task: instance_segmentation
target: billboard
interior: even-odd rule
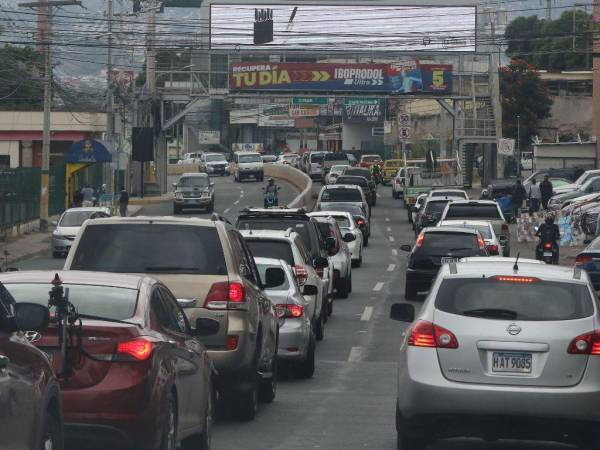
[[[381,107],[381,103],[379,99],[365,98],[348,98],[344,100],[344,122],[349,123],[365,123],[380,122],[383,116]]]
[[[379,50],[407,52],[420,51],[433,51],[472,52],[476,50],[477,36],[477,6],[429,6],[340,5],[314,4],[252,3],[231,5],[214,0],[210,6],[210,46],[214,49],[261,49],[295,51],[328,50],[350,51],[355,50]],[[255,9],[261,10],[269,8],[269,17],[273,22],[273,41],[263,45],[254,45]]]
[[[281,63],[259,62],[238,62],[230,66],[230,91],[280,91],[345,92],[396,93],[447,93],[452,91],[452,65],[421,64],[416,61],[389,64],[345,63]]]

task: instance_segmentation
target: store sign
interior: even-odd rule
[[[292,105],[326,105],[329,103],[329,99],[326,97],[293,97],[292,100]]]
[[[198,143],[207,145],[214,144],[220,144],[220,131],[216,130],[208,130],[204,131],[198,131]]]
[[[269,127],[290,128],[294,127],[294,119],[289,117],[289,105],[285,104],[267,104],[259,106],[258,126],[263,127]]]
[[[406,61],[398,63],[384,64],[315,63],[238,62],[231,65],[230,87],[231,91],[302,91],[379,92],[403,94],[408,93],[447,93],[452,91],[452,65],[421,64],[417,61]]]
[[[381,103],[379,99],[367,98],[346,98],[344,101],[344,122],[353,123],[364,123],[377,122],[381,121],[382,114],[381,107]]]
[[[234,143],[233,142],[232,147],[233,152],[255,152],[262,153],[263,151],[263,144],[261,143]]]
[[[319,116],[321,107],[317,104],[318,105],[298,105],[292,104],[289,108],[289,116],[293,118],[310,117],[314,117]]]

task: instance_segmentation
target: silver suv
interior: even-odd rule
[[[206,209],[207,212],[212,213],[214,209],[215,196],[214,193],[214,184],[206,173],[184,173],[176,183],[173,183],[174,190],[173,211],[174,215],[181,213],[185,209],[196,209],[201,208]]]
[[[239,418],[247,420],[254,418],[259,398],[266,402],[274,400],[276,387],[278,325],[272,304],[264,292],[260,277],[252,255],[244,240],[237,230],[214,215],[212,220],[192,218],[148,217],[101,219],[85,222],[65,263],[65,270],[84,270],[123,273],[147,274],[162,281],[174,294],[185,311],[193,329],[206,318],[218,321],[220,325],[218,334],[201,338],[218,372],[218,388],[223,398]]]
[[[598,428],[600,421],[600,318],[593,288],[587,274],[581,270],[513,260],[501,261],[497,258],[479,258],[443,265],[429,295],[416,319],[414,306],[406,303],[394,304],[391,311],[392,319],[412,322],[400,345],[396,423],[399,449],[424,450],[429,440],[462,436],[479,436],[489,440],[504,438],[567,441],[594,449],[600,448]]]

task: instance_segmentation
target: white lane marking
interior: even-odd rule
[[[362,315],[361,316],[360,320],[363,321],[368,321],[371,319],[373,312],[373,307],[369,306],[366,306]]]
[[[240,200],[236,200],[234,203],[234,205],[235,205],[239,204]]]
[[[390,218],[385,218],[386,223],[387,222],[390,222]]]
[[[395,238],[392,236],[388,236],[390,242],[395,242]]]
[[[226,208],[228,209],[224,210],[224,214],[226,214],[230,212],[231,210],[231,208]]]
[[[392,249],[392,255],[397,256],[398,254],[398,250],[396,249]]]
[[[391,227],[386,227],[386,231],[391,232],[392,231]]]
[[[348,362],[357,362],[361,360],[363,350],[362,347],[352,347],[348,358]]]
[[[373,291],[381,291],[384,285],[384,283],[383,282],[379,282],[374,286]]]
[[[393,272],[395,269],[396,265],[394,264],[390,264],[387,269],[388,272]]]

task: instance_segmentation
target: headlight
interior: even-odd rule
[[[208,172],[213,172],[214,170],[215,169],[211,166],[206,166],[207,173]]]
[[[202,193],[202,197],[208,197],[210,196],[210,192],[209,191],[205,191]]]
[[[177,199],[182,200],[184,197],[182,192],[175,192],[174,196],[176,200]]]

